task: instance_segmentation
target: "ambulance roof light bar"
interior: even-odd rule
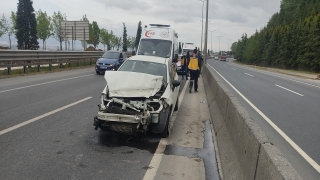
[[[156,24],[149,24],[150,26],[163,27],[170,27],[170,25]]]

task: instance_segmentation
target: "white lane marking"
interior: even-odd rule
[[[156,150],[148,167],[149,167],[144,176],[143,180],[153,180],[155,177],[161,162],[163,154],[164,151],[168,142],[168,139],[166,138],[161,138],[161,139],[158,146]],[[181,93],[179,97],[179,105],[181,105],[186,89],[188,86],[188,84],[189,80],[187,80]],[[176,114],[173,114],[171,118],[172,123],[171,127],[173,127],[174,122],[176,118]]]
[[[254,77],[253,75],[246,73],[245,74],[249,76]]]
[[[36,84],[22,87],[11,89],[0,91],[0,93],[12,91],[16,90],[23,89],[31,87],[43,85],[57,82],[69,80],[74,79],[80,78],[93,75],[94,74],[89,74],[91,75],[86,75],[80,76],[69,78],[63,79],[52,81],[47,82],[43,83]]]
[[[232,70],[236,70],[237,69],[231,68]]]
[[[29,124],[33,122],[37,121],[48,116],[63,110],[78,104],[92,98],[93,97],[88,97],[83,99],[70,104],[57,109],[44,114],[34,118],[21,123],[13,126],[9,128],[5,129],[1,131],[0,132],[0,136],[4,134],[19,128]]]
[[[245,100],[252,108],[256,110],[258,114],[264,118],[282,137],[301,155],[312,167],[320,173],[320,166],[307,154],[292,140],[275,124],[261,111],[252,103],[243,95],[229,82],[219,73],[214,69],[211,65],[207,64],[209,66],[223,79]]]
[[[283,76],[270,73],[266,72],[262,70],[258,70],[251,68],[243,67],[239,65],[237,65],[233,63],[232,64],[233,66],[237,66],[237,67],[253,71],[263,73],[261,74],[265,74],[280,78],[291,81],[306,85],[318,88],[320,88],[320,86],[315,85],[311,84],[296,80],[289,78],[287,78]]]
[[[283,87],[276,84],[275,83],[276,86],[291,92],[296,94],[300,96],[305,96],[301,94],[291,90]]]

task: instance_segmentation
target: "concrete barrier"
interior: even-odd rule
[[[262,131],[237,100],[215,76],[212,69],[206,65],[202,71],[202,75],[207,96],[208,105],[219,151],[220,162],[222,168],[220,171],[225,179],[248,180],[255,179],[259,180],[298,179],[302,179],[288,161],[284,158],[282,153],[274,146],[270,142],[266,135]]]

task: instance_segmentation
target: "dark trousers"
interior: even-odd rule
[[[198,80],[200,72],[199,70],[189,70],[190,74],[190,83],[189,88],[191,89],[194,83],[194,90],[197,91],[198,87]]]
[[[187,65],[182,65],[182,80],[185,74],[187,80],[188,75],[187,77],[187,69],[188,71]]]

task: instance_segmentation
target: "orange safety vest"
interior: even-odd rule
[[[198,59],[194,57],[190,57],[190,60],[188,68],[191,70],[199,70],[199,66]]]

